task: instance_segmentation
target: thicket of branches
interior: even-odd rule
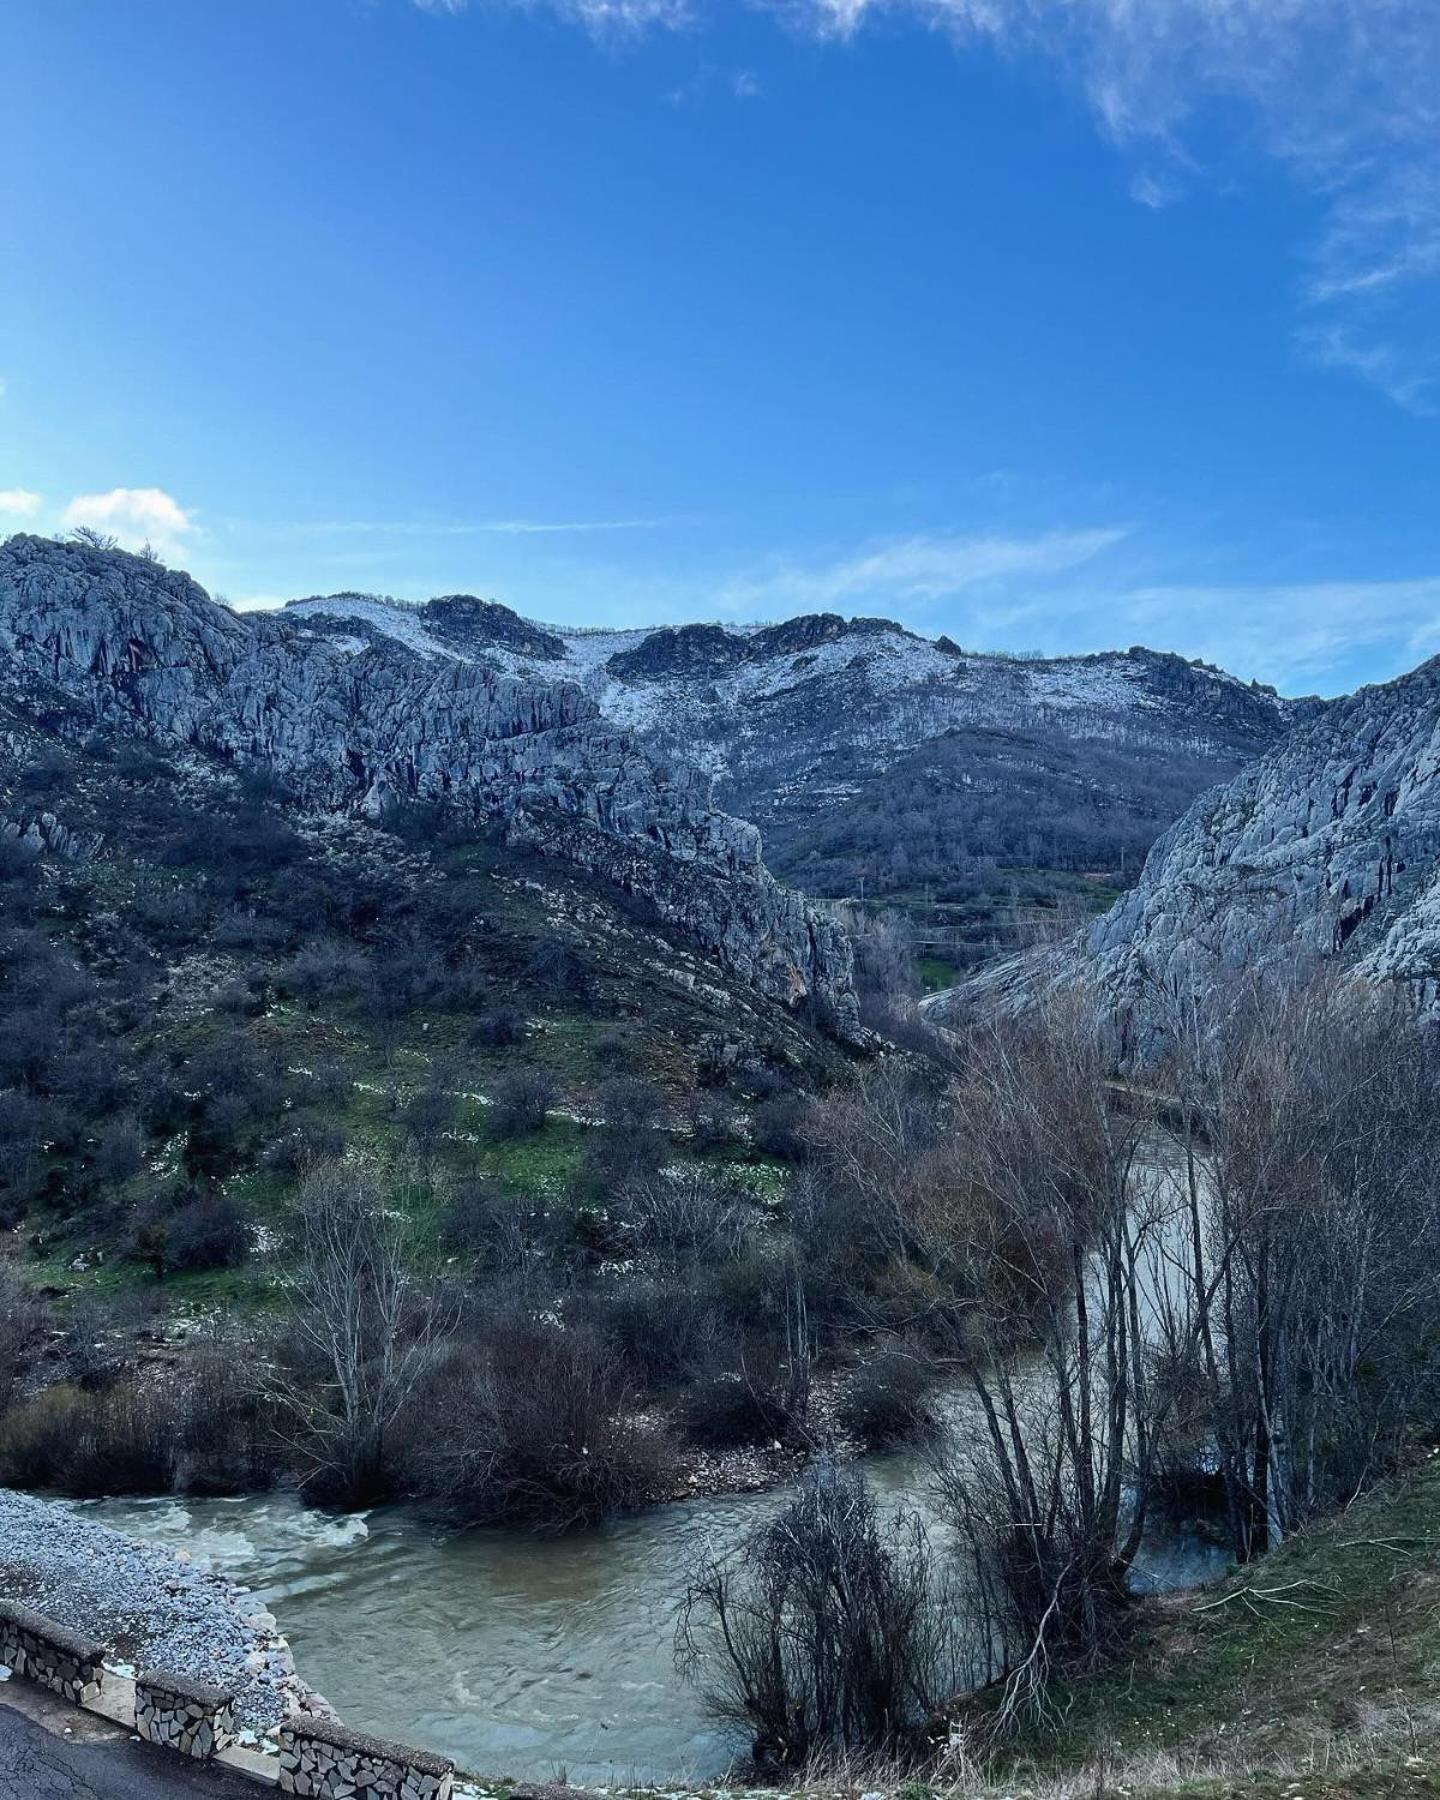
[[[1440,1073],[1434,1039],[1420,1033],[1397,1000],[1320,978],[1296,986],[1248,985],[1235,994],[1221,1027],[1182,1014],[1165,1080],[1177,1098],[1169,1134],[1176,1151],[1182,1229],[1167,1244],[1166,1276],[1156,1301],[1156,1331],[1173,1400],[1164,1422],[1171,1456],[1182,1462],[1200,1452],[1216,1464],[1233,1553],[1245,1561],[1271,1547],[1316,1515],[1342,1504],[1394,1465],[1417,1430],[1435,1423],[1440,1332],[1440,1160],[1432,1153],[1440,1117]]]
[[[1246,981],[1212,996],[1205,1018],[1178,1013],[1171,1056],[1143,1091],[1114,1080],[1115,1045],[1088,995],[1055,998],[1020,1019],[986,1019],[958,1046],[949,1081],[918,1085],[893,1067],[874,1072],[819,1116],[799,1209],[810,1208],[806,1276],[814,1306],[861,1329],[897,1333],[949,1364],[961,1381],[962,1415],[933,1456],[936,1494],[961,1548],[963,1576],[926,1571],[932,1597],[960,1579],[981,1677],[1000,1682],[993,1728],[1048,1711],[1055,1680],[1097,1669],[1123,1641],[1131,1611],[1130,1573],[1154,1509],[1213,1498],[1237,1561],[1251,1559],[1393,1470],[1440,1422],[1440,1166],[1432,1153],[1440,1112],[1436,1046],[1397,1003],[1329,979],[1287,984]],[[794,1626],[762,1531],[731,1570],[703,1570],[692,1598],[719,1629],[720,1709],[752,1719],[768,1744],[795,1696],[837,1691],[830,1649]],[[847,1542],[813,1506],[787,1513],[787,1556],[802,1570]],[[862,1534],[853,1554],[902,1600],[916,1576],[875,1559]],[[849,1731],[790,1723],[787,1747],[851,1741]],[[884,1724],[868,1747],[893,1748],[893,1723]],[[863,1679],[864,1646],[847,1674]]]
[[[762,1771],[794,1770],[815,1758],[849,1753],[911,1755],[920,1748],[926,1723],[970,1675],[959,1614],[918,1513],[904,1507],[884,1516],[860,1474],[822,1465],[807,1477],[792,1500],[728,1558],[705,1561],[691,1581],[680,1616],[676,1643],[681,1663],[704,1683],[715,1715],[746,1726],[752,1735],[752,1761]]]

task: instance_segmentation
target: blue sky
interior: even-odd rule
[[[94,522],[161,551],[239,604],[352,587],[413,597],[472,590],[561,623],[770,618],[818,608],[891,616],[978,648],[1077,650],[1147,641],[1305,692],[1387,677],[1440,649],[1440,44],[1430,0],[662,0],[7,0],[0,35],[7,98],[0,120],[0,532]]]

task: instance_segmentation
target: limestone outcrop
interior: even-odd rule
[[[1138,884],[1078,938],[1041,958],[1013,959],[984,973],[965,995],[1022,996],[1047,980],[1093,979],[1139,1054],[1162,1032],[1171,996],[1203,998],[1207,985],[1236,970],[1338,962],[1358,978],[1398,988],[1421,1014],[1440,1012],[1440,658],[1399,679],[1313,710],[1278,746],[1199,799],[1153,847]],[[940,1017],[966,1002],[958,997],[937,1007]]]
[[[708,777],[686,764],[664,765],[629,732],[605,720],[595,700],[573,681],[446,656],[387,633],[347,635],[308,626],[303,612],[238,614],[215,602],[189,576],[121,552],[21,535],[0,546],[0,695],[18,712],[75,738],[112,733],[280,777],[306,807],[378,815],[398,803],[432,802],[545,854],[566,858],[640,896],[738,976],[784,1003],[813,1002],[843,1035],[857,1030],[848,941],[839,929],[768,875],[755,828],[713,807]],[[460,602],[449,602],[441,623],[453,626]]]

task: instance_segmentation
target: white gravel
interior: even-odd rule
[[[223,1685],[235,1693],[237,1723],[259,1733],[310,1699],[274,1619],[248,1591],[192,1565],[185,1553],[136,1542],[62,1504],[0,1488],[0,1595],[23,1602],[54,1621],[100,1639],[112,1648],[117,1659],[138,1666],[150,1665]]]

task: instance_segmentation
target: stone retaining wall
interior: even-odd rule
[[[54,1623],[18,1602],[0,1600],[0,1661],[14,1673],[47,1688],[74,1703],[83,1705],[98,1696],[102,1678],[103,1644]]]
[[[224,1688],[151,1669],[136,1676],[135,1723],[139,1737],[199,1759],[207,1759],[234,1741],[233,1696]]]
[[[204,1761],[216,1757],[261,1781],[278,1782],[280,1791],[314,1800],[451,1800],[454,1766],[450,1759],[358,1733],[334,1720],[310,1714],[290,1714],[278,1726],[279,1761],[236,1746],[232,1694],[224,1688],[160,1670],[144,1670],[131,1681],[113,1674],[102,1695],[104,1645],[52,1622],[26,1606],[0,1598],[0,1661],[15,1674],[134,1729],[140,1739]]]
[[[283,1721],[279,1729],[281,1791],[318,1800],[441,1800],[450,1800],[454,1764],[448,1759],[367,1736],[329,1720],[295,1715]]]

